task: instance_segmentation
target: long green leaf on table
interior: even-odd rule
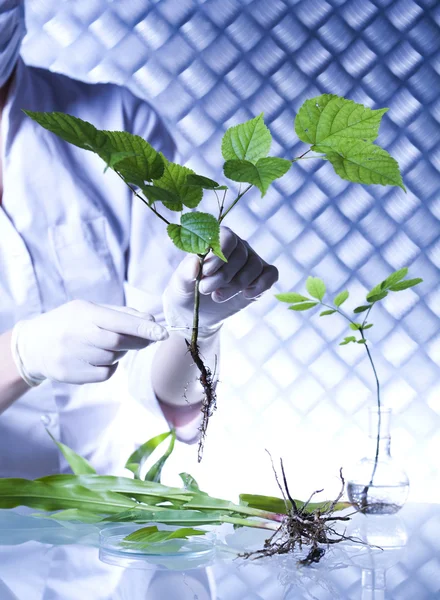
[[[72,470],[75,475],[90,474],[96,474],[95,470],[88,461],[79,455],[70,448],[64,444],[56,440],[49,430],[46,429],[47,433],[58,447],[61,452],[65,458]]]
[[[204,525],[223,523],[225,520],[225,515],[220,511],[204,512],[189,510],[179,510],[153,511],[133,509],[112,516],[107,519],[108,521],[123,522],[152,523],[161,523],[171,525],[183,526]]]
[[[84,510],[83,509],[71,508],[72,509],[61,510],[54,513],[36,513],[31,516],[35,517],[49,519],[56,521],[78,521],[84,523],[88,523],[92,524],[95,523],[102,522],[102,515]]]
[[[60,487],[68,487],[78,485],[83,486],[94,491],[102,491],[117,492],[123,494],[134,495],[138,494],[160,498],[164,500],[173,499],[184,501],[188,501],[192,498],[193,494],[179,488],[168,487],[158,483],[145,481],[122,477],[112,476],[88,475],[77,476],[71,475],[60,474],[43,477],[37,481]]]
[[[162,434],[157,435],[141,445],[138,449],[134,451],[128,459],[125,468],[133,472],[136,479],[140,479],[140,471],[148,458],[161,443],[171,435],[171,430]]]
[[[91,490],[79,485],[74,485],[67,487],[52,485],[42,481],[14,478],[12,479],[0,479],[0,508],[13,508],[19,506],[26,506],[49,511],[73,508],[79,508],[91,512],[96,512],[102,514],[118,513],[125,509],[137,507],[137,503],[123,495],[107,491],[99,491]]]
[[[249,507],[265,511],[281,514],[286,514],[286,504],[284,500],[280,498],[262,495],[240,494],[240,502]],[[316,509],[324,509],[330,505],[329,500],[324,502],[314,503],[310,503],[307,505],[306,512],[309,513]],[[335,505],[335,510],[342,510],[350,506],[350,503],[346,502],[340,502]],[[306,504],[299,500],[294,500],[300,510]],[[289,509],[292,507],[290,501],[287,501]]]

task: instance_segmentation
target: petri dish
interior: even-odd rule
[[[201,540],[196,537],[183,540],[171,540],[145,545],[145,543],[134,541],[123,541],[126,536],[140,528],[132,524],[112,526],[101,530],[100,535],[99,557],[102,562],[127,568],[175,570],[184,571],[208,566],[215,560],[216,550],[214,543],[210,538]]]

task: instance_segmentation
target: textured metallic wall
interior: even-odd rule
[[[229,224],[281,270],[279,289],[300,289],[309,273],[326,278],[334,292],[347,286],[361,302],[364,293],[390,271],[408,265],[413,275],[425,278],[424,286],[389,298],[377,312],[372,336],[386,402],[395,409],[393,453],[405,462],[411,479],[413,498],[440,500],[440,292],[439,281],[440,253],[440,29],[440,5],[434,0],[252,0],[164,1],[132,0],[27,0],[28,35],[23,52],[26,61],[91,81],[114,81],[129,86],[135,93],[151,100],[173,128],[182,156],[202,173],[218,178],[221,173],[220,138],[226,127],[264,111],[275,138],[274,151],[285,157],[297,156],[303,146],[296,141],[291,120],[304,99],[325,91],[340,94],[373,107],[390,106],[378,139],[402,165],[407,194],[396,188],[354,186],[338,179],[327,164],[304,160],[272,189],[262,201],[255,194],[232,215]],[[216,492],[276,491],[264,447],[284,456],[295,493],[304,495],[327,481],[347,459],[361,453],[373,381],[362,348],[339,348],[337,343],[346,326],[341,323],[288,312],[269,295],[226,327],[218,410],[213,420],[204,463],[194,472]],[[216,481],[211,474],[217,470],[223,475]]]

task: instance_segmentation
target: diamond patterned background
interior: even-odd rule
[[[304,160],[261,200],[255,195],[232,214],[228,224],[281,270],[279,289],[299,289],[309,274],[325,277],[334,293],[347,286],[360,301],[367,290],[391,270],[407,265],[415,276],[424,277],[423,288],[390,297],[377,312],[372,337],[387,403],[395,409],[393,449],[410,474],[413,499],[440,500],[439,476],[440,434],[440,228],[440,29],[440,5],[434,0],[251,0],[163,1],[79,0],[72,2],[27,0],[28,33],[23,54],[26,61],[90,81],[112,81],[126,85],[155,105],[173,129],[182,157],[201,173],[218,178],[222,170],[219,142],[226,127],[264,111],[274,136],[274,151],[284,157],[298,156],[303,146],[295,138],[291,121],[305,98],[324,92],[338,93],[373,107],[389,106],[378,140],[402,164],[407,194],[395,188],[353,186],[336,178],[328,165]],[[339,465],[361,454],[373,382],[361,347],[339,349],[337,342],[346,329],[342,323],[289,313],[269,295],[226,326],[218,411],[213,419],[204,464],[191,468],[212,492],[225,495],[242,491],[276,492],[264,447],[284,456],[296,495],[305,495],[328,481],[331,490]],[[186,471],[196,452],[183,449]],[[212,478],[216,468],[222,477]]]

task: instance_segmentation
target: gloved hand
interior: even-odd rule
[[[226,227],[221,227],[220,240],[223,253],[228,260],[227,264],[211,252],[206,259],[203,268],[203,278],[200,284],[200,309],[199,338],[208,337],[219,328],[224,320],[246,307],[278,280],[278,270],[264,261],[247,243]],[[194,304],[194,286],[199,267],[198,256],[188,255],[176,269],[163,295],[164,314],[168,325],[186,335],[191,332]]]
[[[18,322],[13,329],[12,338],[12,354],[21,376],[31,386],[36,385],[46,378],[60,382],[79,384],[105,381],[114,374],[119,360],[131,349],[141,349],[156,341],[165,340],[168,336],[166,329],[155,323],[153,317],[125,307],[108,307],[80,300],[75,300],[34,318]]]

